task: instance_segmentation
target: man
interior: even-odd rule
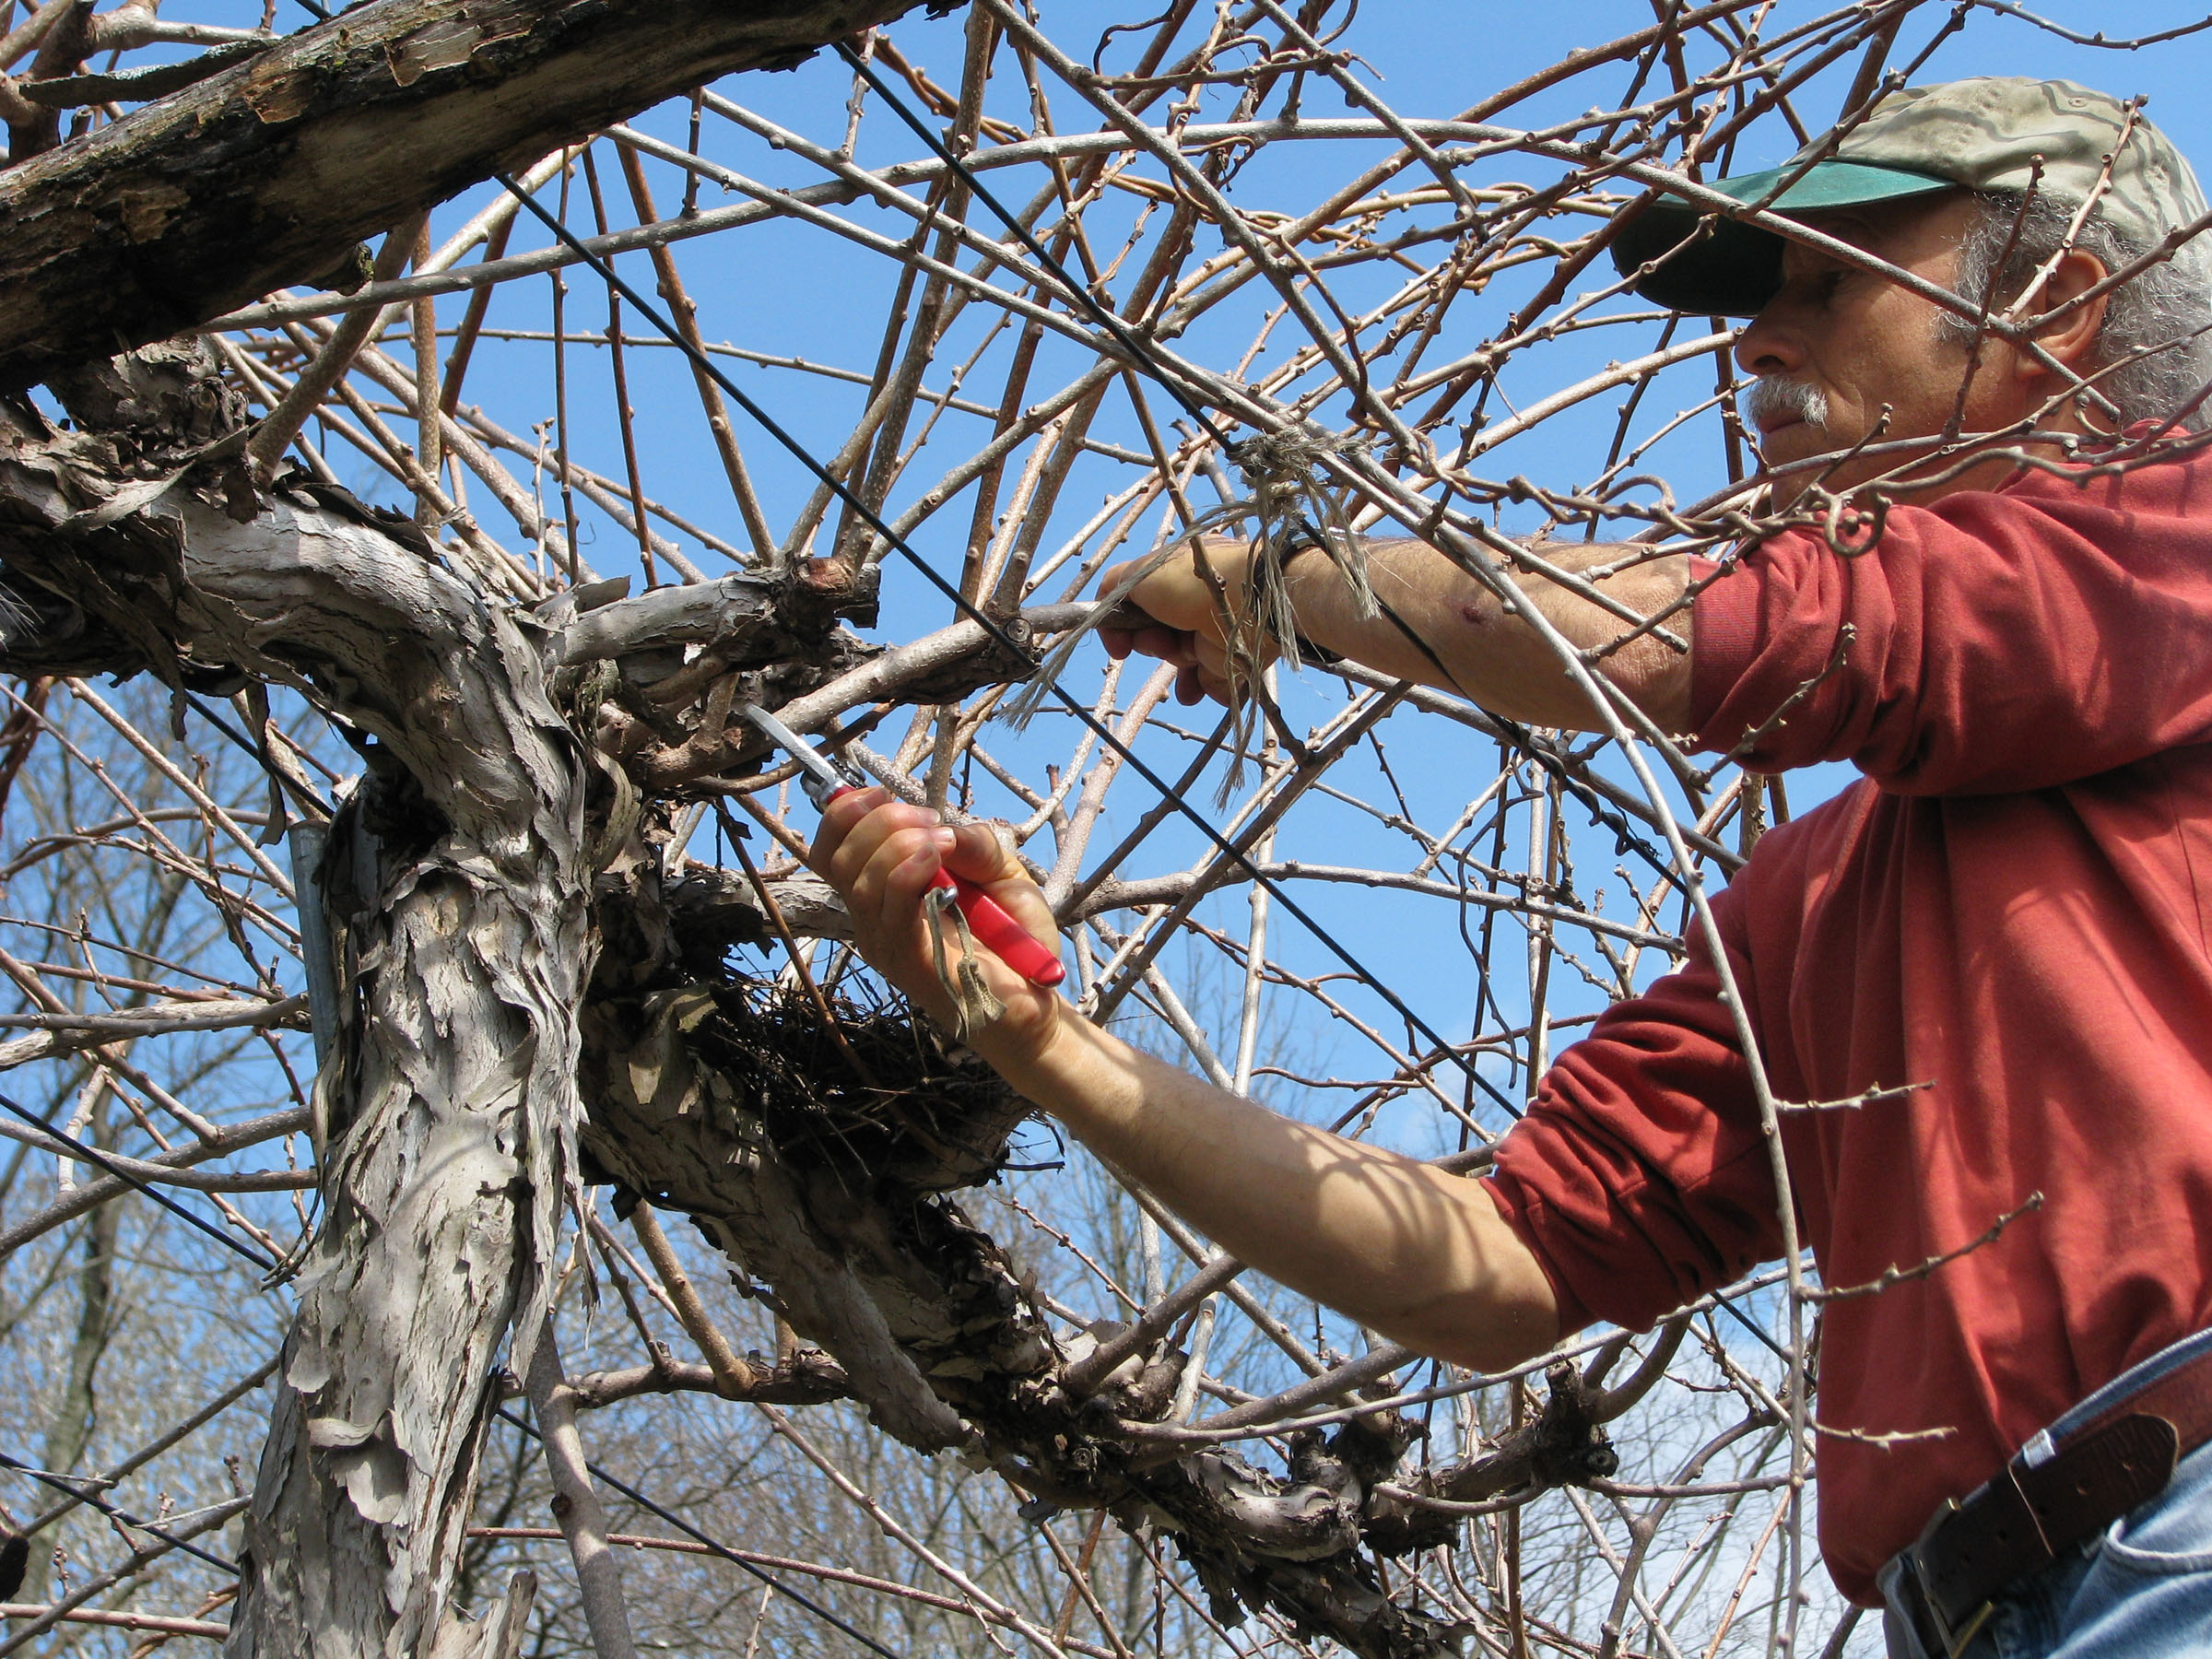
[[[1251,1265],[1423,1351],[1486,1370],[1518,1362],[1598,1319],[1640,1329],[1783,1248],[1772,1166],[1732,999],[1783,1101],[1864,1103],[1782,1115],[1798,1229],[1830,1288],[1890,1286],[1826,1305],[1818,1402],[1823,1551],[1842,1591],[1871,1606],[1880,1586],[1897,1653],[2182,1653],[2212,1642],[2212,462],[2144,447],[2156,421],[2185,440],[2208,374],[2202,264],[2102,283],[2206,212],[2188,167],[2132,109],[2068,83],[1985,79],[1892,94],[1834,147],[1721,188],[1804,225],[1806,241],[1663,202],[1622,228],[1619,259],[1648,298],[1699,312],[1755,315],[1735,348],[1778,500],[1875,491],[1888,505],[1855,557],[1801,529],[1743,549],[1734,570],[1658,556],[1606,579],[1611,592],[1648,616],[1690,594],[1688,657],[1648,637],[1604,659],[1612,683],[1663,727],[1766,770],[1847,758],[1865,775],[1835,800],[1771,832],[1714,907],[1734,994],[1700,938],[1685,968],[1610,1011],[1559,1060],[1487,1181],[1465,1181],[1275,1116],[1135,1051],[989,962],[1006,1015],[972,1042],[1016,1087]],[[1404,624],[1362,619],[1323,558],[1286,565],[1302,635],[1387,672],[1448,685],[1515,720],[1587,728],[1594,713],[1529,623],[1433,548],[1405,541],[1371,547],[1374,588]],[[1045,938],[1045,907],[980,826],[955,830],[871,791],[832,804],[817,849],[875,966],[943,1018],[918,901],[941,861],[978,878]],[[1185,558],[1147,577],[1133,596],[1154,624],[1108,640],[1177,662],[1189,697],[1228,688],[1219,603]],[[1566,590],[1527,578],[1524,599],[1579,648],[1612,641],[1619,622]],[[1208,556],[1232,598],[1242,592],[1247,555],[1218,547]],[[2001,435],[2004,453],[1946,444],[1960,433]],[[1867,270],[1853,250],[1904,271],[1918,287]]]

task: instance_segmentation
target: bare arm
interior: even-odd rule
[[[1284,1118],[1142,1053],[1082,1019],[1066,1002],[1023,982],[984,952],[983,968],[1007,1013],[971,1043],[1015,1088],[1240,1259],[1278,1281],[1424,1353],[1491,1371],[1542,1352],[1557,1338],[1557,1307],[1542,1268],[1500,1216],[1482,1183]],[[941,1020],[952,1013],[931,964],[919,900],[940,860],[978,882],[1043,940],[1055,940],[1043,900],[981,826],[965,827],[952,845],[931,814],[865,790],[839,797],[827,808],[814,859],[847,899],[861,951],[877,969]]]
[[[1370,577],[1377,597],[1427,644],[1426,653],[1386,616],[1364,618],[1327,558],[1312,551],[1291,559],[1285,574],[1304,637],[1382,673],[1462,693],[1495,713],[1533,724],[1596,730],[1597,714],[1538,630],[1446,556],[1419,540],[1370,540]],[[1185,700],[1227,694],[1219,606],[1186,552],[1147,578],[1131,597],[1159,626],[1101,631],[1117,656],[1134,648],[1183,667]],[[1690,655],[1648,632],[1602,657],[1596,667],[1665,731],[1687,730],[1690,707]],[[1539,572],[1514,575],[1517,589],[1577,651],[1599,650],[1619,639],[1633,624]],[[1680,598],[1688,582],[1688,558],[1672,554],[1644,558],[1591,584],[1639,617],[1656,616]],[[1638,548],[1617,545],[1545,544],[1539,551],[1546,561],[1574,574],[1634,559]],[[1208,543],[1206,556],[1233,601],[1241,602],[1248,551],[1241,544]],[[1667,631],[1688,641],[1690,618],[1686,611],[1668,619]]]
[[[1096,1152],[1135,1178],[1232,1254],[1277,1281],[1423,1353],[1482,1370],[1500,1370],[1547,1348],[1559,1335],[1556,1304],[1543,1270],[1500,1217],[1482,1183],[1279,1115],[1124,1043],[1063,1004],[1054,1042],[1035,1055],[985,1053],[1021,1093],[1041,1105]]]

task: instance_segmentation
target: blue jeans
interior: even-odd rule
[[[2182,1458],[2167,1488],[1996,1599],[1994,1611],[1959,1659],[2178,1659],[2212,1654],[2212,1442]],[[2172,1368],[2212,1347],[2212,1331],[2164,1349],[2069,1411],[2046,1432],[2061,1436]],[[1899,1646],[1892,1615],[1891,1652],[1905,1652]]]

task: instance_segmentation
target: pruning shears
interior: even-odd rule
[[[940,868],[932,885],[953,893],[952,902],[963,915],[972,935],[1031,982],[1044,988],[1058,984],[1065,976],[1060,959],[974,883]],[[845,760],[825,755],[761,707],[740,701],[735,711],[799,763],[801,787],[818,810],[849,790],[865,786],[866,780]]]

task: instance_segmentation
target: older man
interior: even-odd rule
[[[1697,312],[1756,314],[1737,344],[1763,456],[1781,491],[1876,492],[1888,504],[1871,548],[1848,558],[1807,530],[1772,535],[1722,571],[1681,555],[1648,559],[1603,580],[1645,614],[1691,603],[1688,657],[1646,638],[1605,658],[1613,685],[1662,725],[1766,771],[1842,758],[1865,775],[1835,800],[1770,834],[1714,908],[1740,1007],[1781,1099],[1866,1103],[1783,1120],[1798,1228],[1831,1287],[1903,1281],[1827,1307],[1818,1400],[1823,1552],[1847,1595],[1886,1601],[1899,1653],[2194,1653],[2212,1641],[2212,469],[2184,440],[2207,376],[2202,264],[2159,265],[2104,285],[2206,212],[2189,168],[2132,109],[2068,83],[1983,79],[1893,94],[1836,145],[1721,189],[1805,226],[1804,241],[1665,202],[1622,228],[1619,258],[1647,298]],[[1598,1319],[1641,1328],[1781,1250],[1771,1161],[1723,978],[1700,939],[1685,969],[1611,1010],[1559,1060],[1488,1181],[1465,1181],[1278,1117],[1134,1050],[991,963],[1007,1013],[974,1044],[1018,1088],[1252,1265],[1414,1347],[1477,1368],[1512,1364]],[[1305,637],[1385,671],[1451,686],[1500,713],[1543,725],[1589,726],[1594,713],[1534,627],[1441,554],[1417,542],[1373,544],[1373,583],[1395,620],[1363,620],[1324,559],[1292,558],[1286,573]],[[953,831],[871,791],[831,805],[818,849],[878,969],[943,1015],[918,902],[940,861],[976,876],[1048,938],[1043,904],[980,828]],[[1228,690],[1219,602],[1184,560],[1148,576],[1134,595],[1154,624],[1109,640],[1176,661],[1189,697]],[[1578,647],[1613,641],[1617,619],[1561,588],[1527,578],[1522,597]],[[1213,550],[1233,603],[1245,556]],[[1992,335],[1976,306],[2031,320]],[[1866,268],[1853,250],[1919,279],[1910,286]]]

